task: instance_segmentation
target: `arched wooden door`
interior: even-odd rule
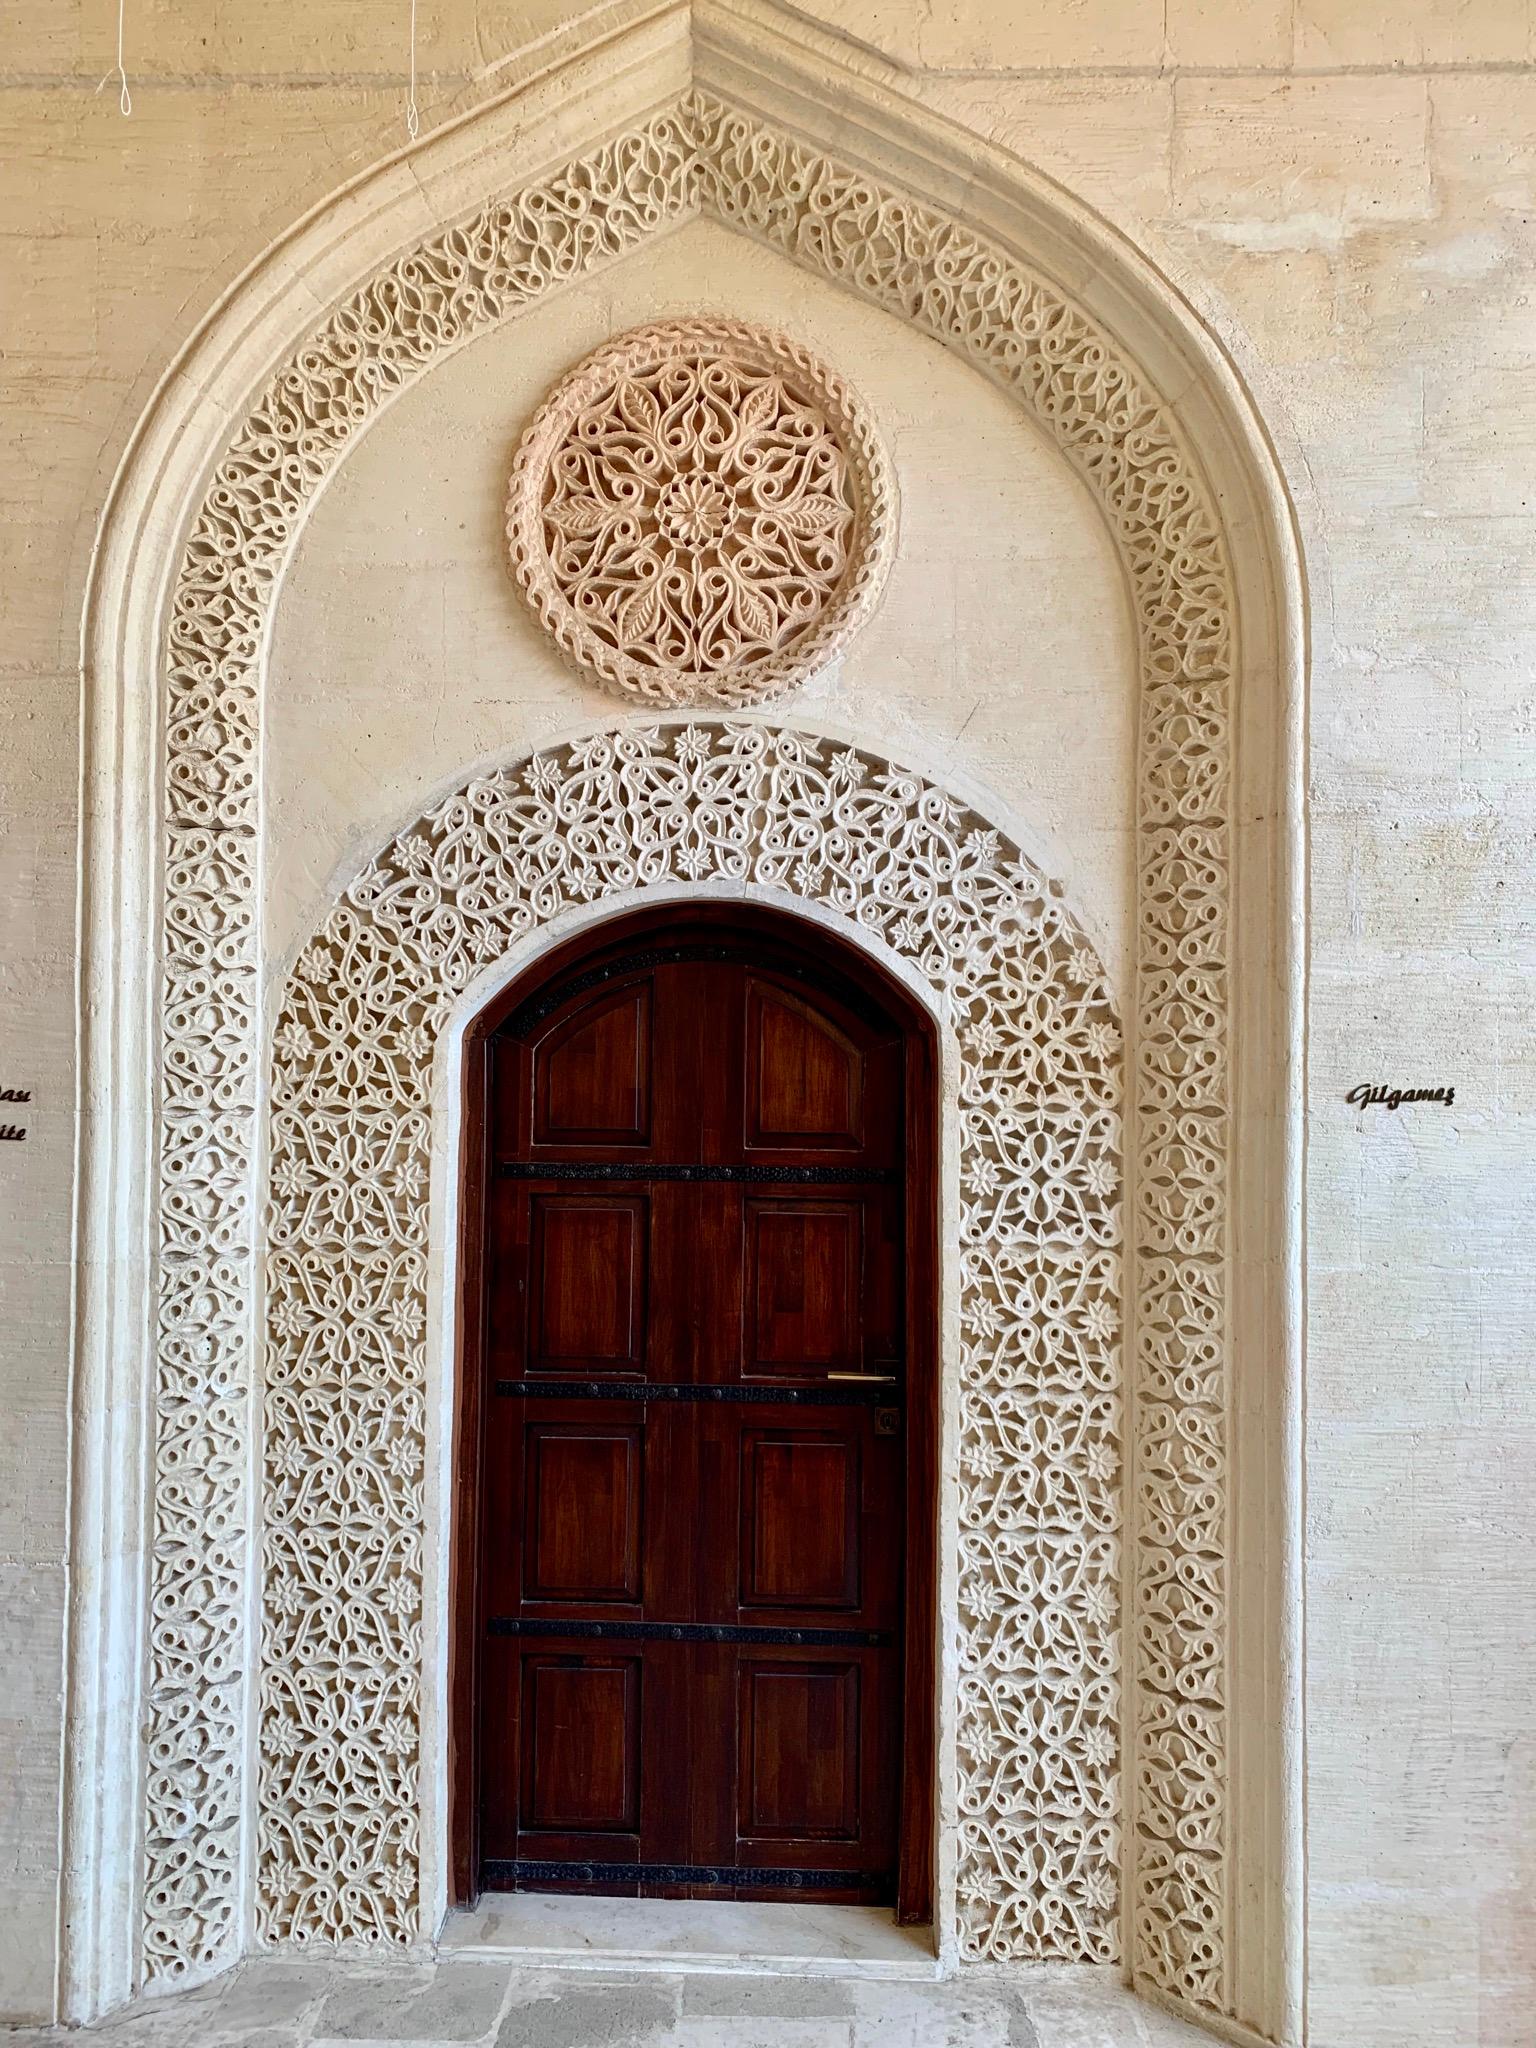
[[[852,951],[776,914],[672,911],[566,950],[483,1019],[469,1064],[471,1148],[464,1444],[469,1447],[460,1583],[458,1829],[458,1887],[898,1903],[906,1920],[929,1916],[932,1820],[933,1066],[927,1026]]]

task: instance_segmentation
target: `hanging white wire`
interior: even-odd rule
[[[125,20],[126,0],[118,0],[116,64],[103,78],[96,89],[98,94],[115,76],[120,85],[119,109],[122,116],[127,117],[132,113],[132,101],[124,62]]]
[[[410,17],[409,90],[406,111],[406,127],[409,140],[413,143],[419,135],[420,121],[417,100],[417,0],[410,0]]]

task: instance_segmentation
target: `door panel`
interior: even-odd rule
[[[860,1590],[859,1515],[861,1497],[859,1446],[843,1431],[780,1430],[746,1432],[743,1443],[741,1606],[858,1607]]]
[[[855,1367],[859,1361],[861,1322],[862,1204],[857,1202],[753,1202],[748,1203],[748,1322],[753,1337],[752,1368],[757,1371],[802,1373],[817,1367]]]
[[[641,1531],[642,1437],[641,1428],[530,1421],[526,1431],[523,1590],[525,1601],[632,1603],[641,1597],[640,1535]]]
[[[857,1148],[861,1140],[863,1064],[858,1051],[827,1015],[756,977],[747,978],[747,1145],[752,1146],[801,1146]]]
[[[643,1196],[533,1194],[530,1203],[531,1246],[529,1358],[535,1368],[552,1370],[637,1368],[640,1364],[645,1273],[646,1202]]]
[[[779,1663],[764,1660],[743,1663],[740,1670],[739,1835],[744,1838],[812,1838],[853,1841],[858,1831],[860,1760],[859,1668],[854,1664]]]
[[[584,1657],[537,1654],[523,1660],[523,1807],[527,1829],[569,1833],[634,1832],[638,1821],[641,1666],[639,1657]]]
[[[582,1009],[549,1032],[534,1050],[534,1141],[538,1144],[643,1144],[649,1136],[651,988],[646,982]]]
[[[903,1696],[904,1039],[867,992],[796,949],[692,922],[676,939],[573,958],[514,1007],[488,1047],[481,1577],[480,1876],[487,1885],[680,1895],[879,1899],[894,1897]]]

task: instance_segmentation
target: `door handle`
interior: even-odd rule
[[[829,1372],[826,1376],[829,1381],[890,1385],[897,1384],[897,1375],[879,1374],[857,1372]]]

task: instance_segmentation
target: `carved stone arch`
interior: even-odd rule
[[[958,1330],[947,1365],[960,1522],[948,1536],[958,1582],[942,1623],[956,1646],[953,1934],[970,1957],[1113,1962],[1119,1950],[1120,1030],[1094,949],[1042,877],[993,825],[933,783],[870,753],[768,724],[701,722],[598,734],[476,779],[394,839],[348,888],[286,978],[273,1046],[267,1275],[257,1911],[266,1940],[419,1938],[426,1857],[421,1820],[425,1479],[443,1419],[428,1415],[433,1061],[458,1000],[484,968],[573,908],[726,885],[820,911],[925,988],[957,1051],[946,1118],[959,1169],[945,1292]]]
[[[246,1942],[251,1397],[258,1248],[260,710],[267,614],[299,523],[353,434],[427,363],[526,302],[705,209],[931,332],[1019,396],[1099,496],[1135,595],[1144,685],[1138,777],[1140,916],[1128,1173],[1132,1388],[1128,1704],[1128,1963],[1138,1986],[1242,2037],[1294,2035],[1300,1986],[1296,1547],[1296,966],[1301,615],[1291,522],[1265,439],[1219,350],[1144,262],[1048,182],[905,100],[871,63],[850,69],[838,44],[764,7],[619,4],[547,45],[506,96],[354,187],[281,246],[205,327],[150,409],[109,505],[89,605],[84,1139],[66,1876],[68,2010],[77,2017],[121,1997],[141,1973],[161,1982],[221,1966]],[[114,1788],[139,1782],[138,1720],[146,1726],[143,1815]],[[122,1898],[142,1899],[143,1964]],[[134,1638],[142,1614],[148,1646],[141,1696]],[[153,1413],[154,1463],[141,1457],[144,1414]]]

